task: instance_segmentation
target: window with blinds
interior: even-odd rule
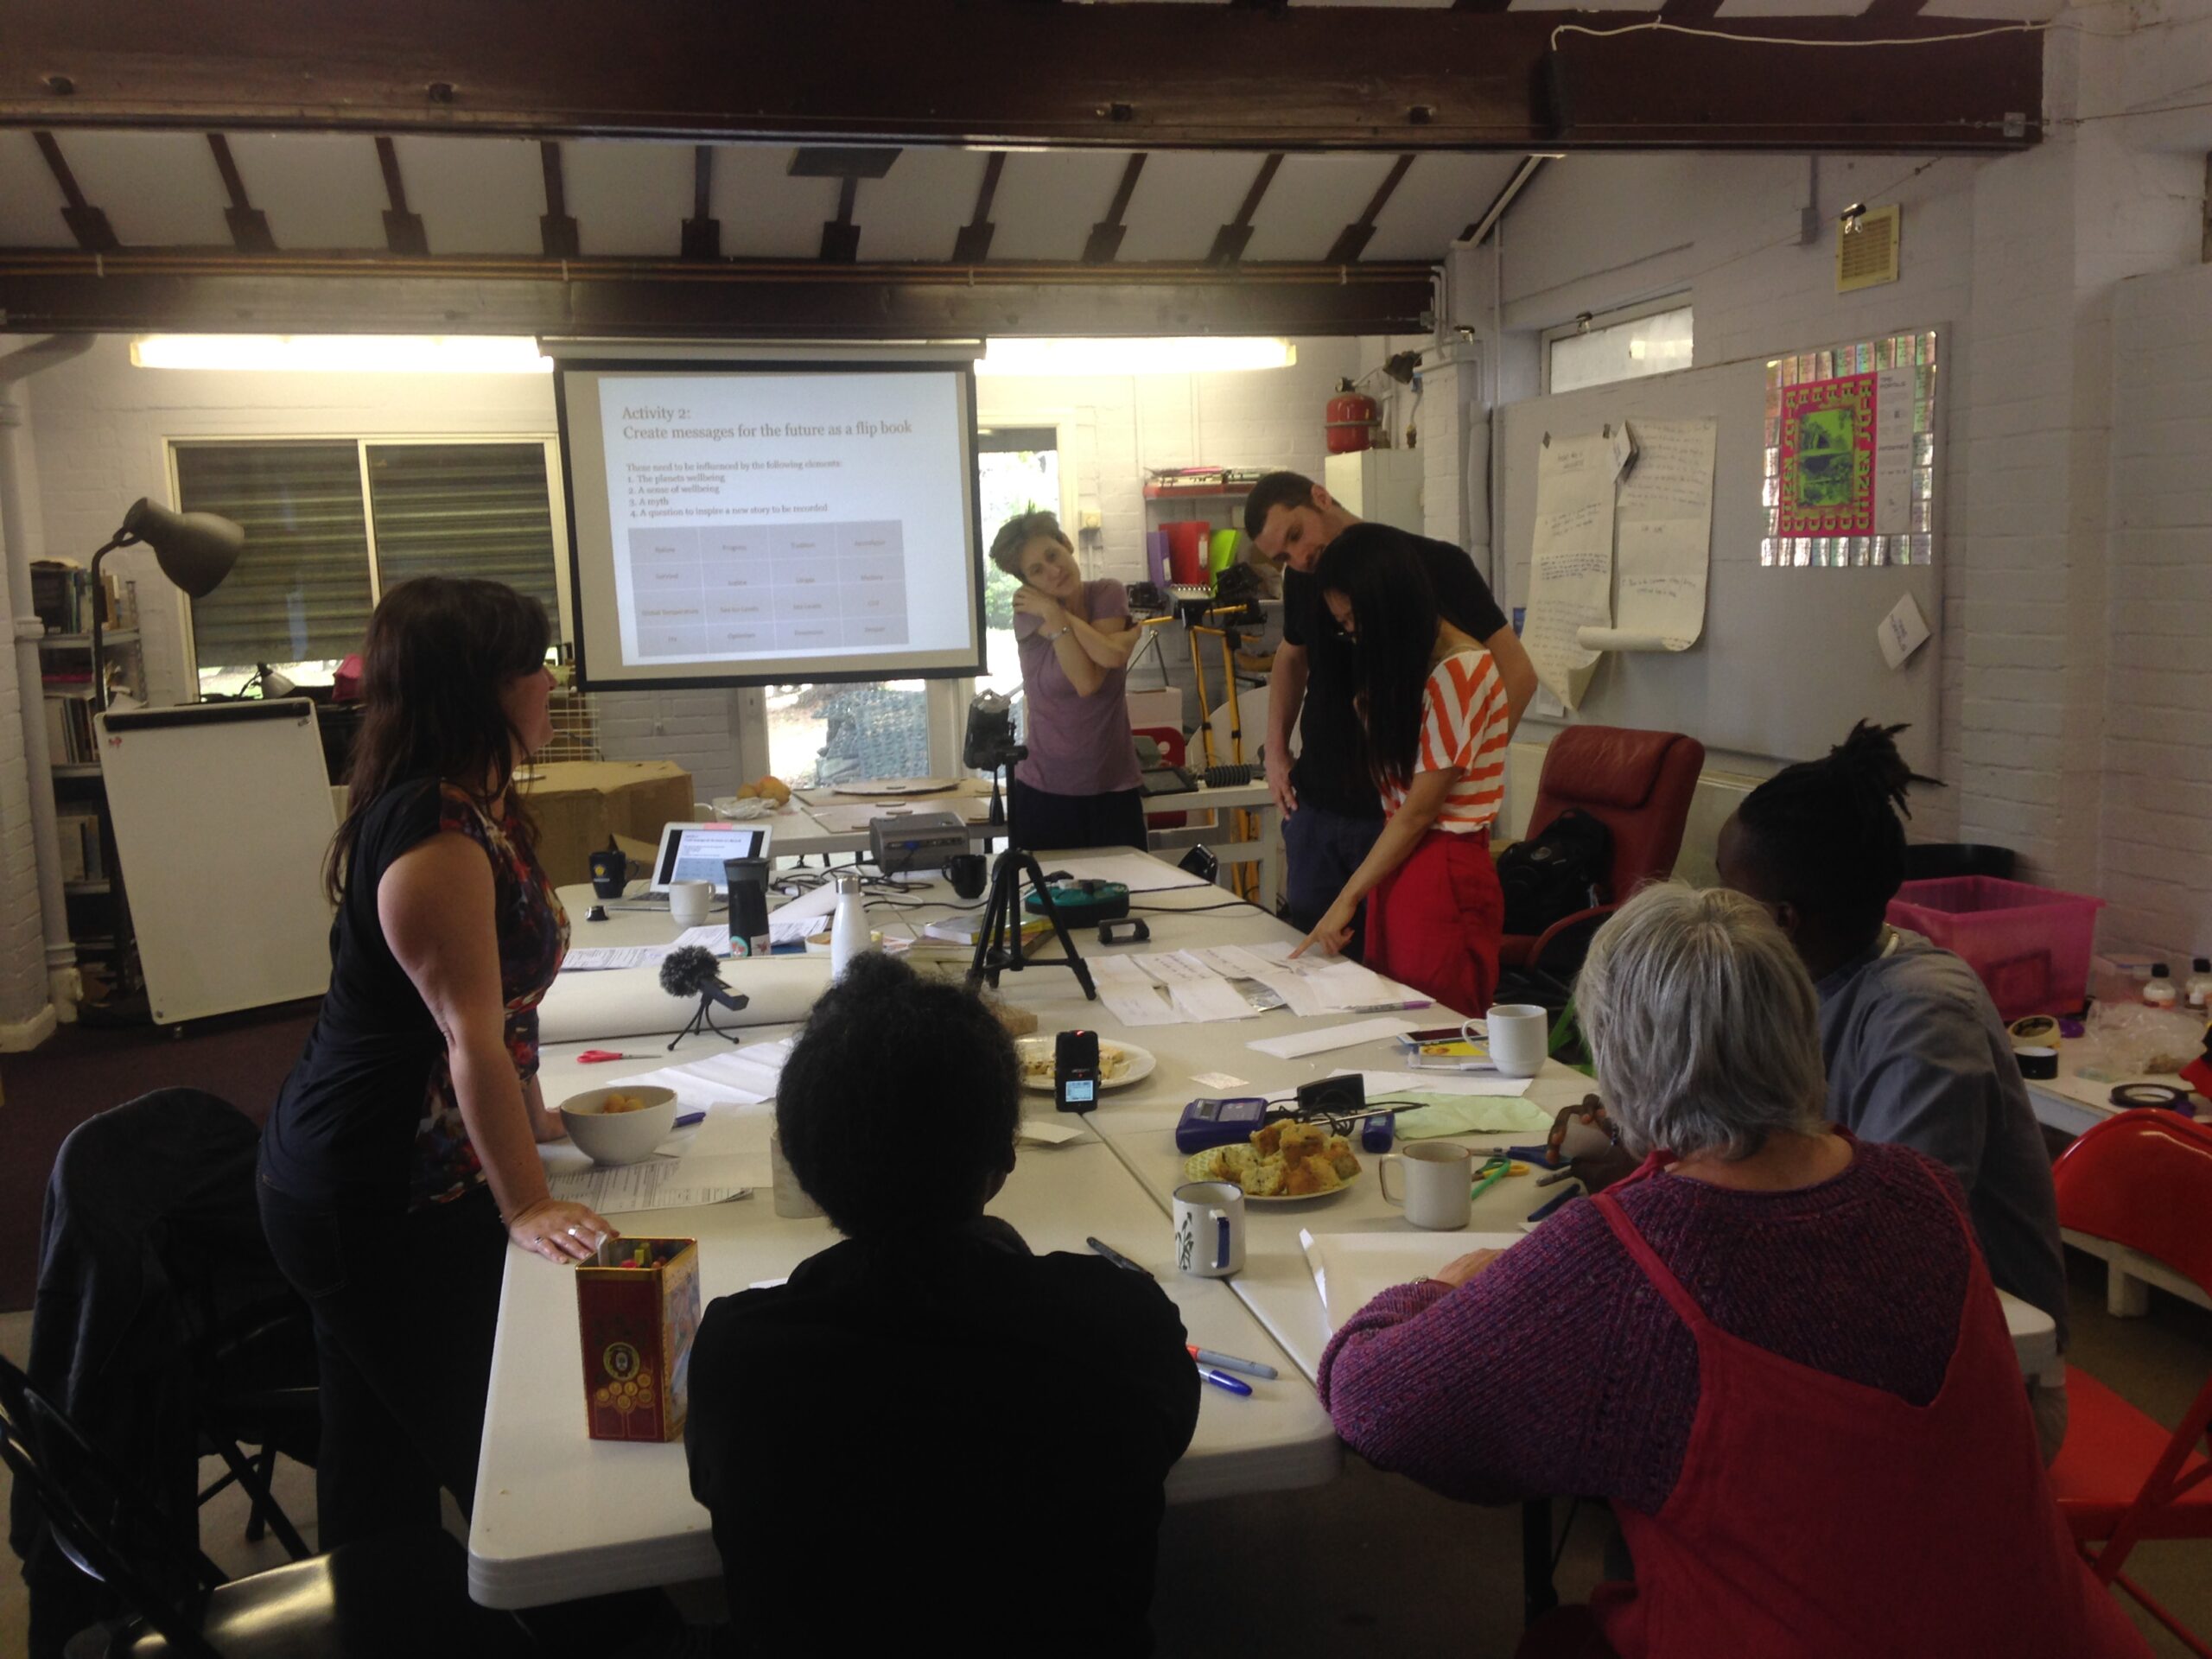
[[[373,601],[358,444],[346,442],[177,443],[174,450],[181,509],[219,513],[244,527],[246,543],[236,565],[219,588],[192,605],[194,646],[202,671],[246,668],[261,662],[289,664],[339,659],[358,647]]]
[[[416,442],[342,440],[177,442],[174,447],[180,507],[231,517],[246,530],[246,543],[237,566],[219,588],[192,606],[194,645],[203,689],[225,689],[259,663],[290,666],[332,662],[358,650],[377,596],[412,576],[431,573],[474,575],[506,582],[544,606],[556,641],[563,636],[556,569],[556,555],[545,442]]]
[[[557,641],[561,633],[555,570],[555,548],[543,443],[368,444],[367,474],[377,566],[385,591],[410,576],[433,573],[463,575],[505,582],[543,604]]]

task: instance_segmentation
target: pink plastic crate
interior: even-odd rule
[[[1919,932],[1962,957],[1976,970],[2001,1015],[2009,1021],[2036,1014],[2077,1013],[2086,1000],[2096,913],[2104,899],[1986,875],[1906,881],[1887,907],[1890,924]]]

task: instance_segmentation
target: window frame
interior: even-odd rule
[[[557,434],[538,431],[446,433],[380,432],[372,435],[342,432],[171,433],[162,439],[169,505],[182,512],[178,452],[180,445],[354,443],[360,486],[371,607],[382,601],[383,575],[377,549],[374,509],[370,488],[369,451],[372,447],[458,447],[486,444],[539,444],[543,453],[555,569],[557,644],[575,639],[565,486]],[[197,694],[200,675],[196,622],[191,600],[180,594],[183,607],[182,652],[185,682]]]
[[[1693,357],[1690,362],[1681,365],[1682,371],[1697,366],[1694,356],[1694,301],[1693,292],[1684,290],[1666,296],[1591,315],[1586,326],[1579,317],[1542,330],[1539,335],[1540,395],[1552,395],[1552,346],[1557,340],[1633,322],[1673,311],[1687,310],[1692,313]],[[1595,390],[1605,385],[1627,384],[1617,379],[1575,389],[1579,391]],[[1676,372],[1681,370],[1666,370],[1659,372]]]

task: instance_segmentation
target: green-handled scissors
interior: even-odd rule
[[[1510,1175],[1526,1172],[1528,1166],[1516,1161],[1502,1153],[1491,1154],[1476,1172],[1471,1197],[1478,1199],[1491,1186]]]

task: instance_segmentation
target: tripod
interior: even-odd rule
[[[972,988],[985,978],[995,990],[1001,971],[1020,971],[1028,965],[1063,966],[1072,969],[1088,1000],[1097,1000],[1093,978],[1056,909],[1048,884],[1033,855],[1017,845],[1014,791],[1007,790],[1008,845],[995,858],[983,916],[966,983]],[[1025,961],[1021,935],[1021,884],[1025,875],[1037,891],[1045,913],[1065,953],[1065,960],[1048,960],[1032,964]],[[995,800],[998,771],[1027,757],[1027,746],[1007,745],[992,756]]]

